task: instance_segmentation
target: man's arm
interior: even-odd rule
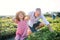
[[[49,23],[48,25],[47,25],[50,31],[53,32],[54,32],[54,31],[50,25]]]
[[[48,22],[44,16],[45,15],[41,15],[40,17],[43,21],[48,27],[51,32],[53,32],[53,31],[52,27],[51,27],[49,22]]]

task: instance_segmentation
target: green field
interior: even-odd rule
[[[54,20],[50,17],[46,17],[48,21],[49,21],[52,28],[53,28],[54,32],[50,32],[47,26],[46,26],[42,28],[41,27],[39,31],[34,33],[29,36],[27,40],[60,40],[60,18],[58,17],[57,16],[55,20]]]
[[[29,36],[28,36],[27,40],[60,40],[60,18],[58,17],[57,16],[55,20],[54,20],[50,17],[46,17],[47,19],[50,23],[50,24],[52,27],[54,31],[55,32],[50,32],[47,27],[48,26],[46,26],[42,28],[39,28],[41,29],[37,32],[33,33]],[[11,18],[0,18],[0,36],[1,38],[6,36],[6,37],[11,35],[15,35],[16,29],[16,25],[12,20]]]

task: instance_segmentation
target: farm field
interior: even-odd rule
[[[50,24],[52,27],[54,31],[55,32],[50,32],[47,27],[46,25],[45,27],[38,29],[40,30],[36,32],[31,34],[32,35],[28,36],[27,40],[60,40],[60,18],[58,17],[57,16],[55,20],[54,20],[50,17],[46,17],[47,19],[50,23]],[[8,40],[11,40],[15,38],[11,36],[15,36],[16,29],[16,25],[12,20],[11,18],[0,18],[0,39],[3,40],[8,37],[9,38],[11,39]],[[11,38],[11,37],[12,37],[13,38]]]

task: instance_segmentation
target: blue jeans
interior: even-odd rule
[[[34,28],[29,26],[32,32],[36,32],[37,30]]]
[[[34,28],[38,27],[41,22],[39,20],[37,23],[33,24],[33,27],[31,27],[29,26],[32,32],[36,32],[37,30]]]

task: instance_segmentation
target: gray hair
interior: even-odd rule
[[[41,11],[41,9],[40,8],[36,8],[36,11]]]

